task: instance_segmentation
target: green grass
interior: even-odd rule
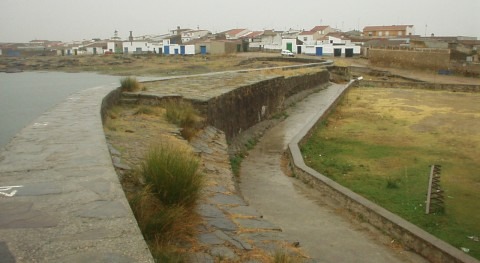
[[[480,243],[471,241],[467,236],[480,236],[480,206],[478,202],[480,195],[478,188],[480,177],[475,171],[480,171],[478,156],[474,149],[480,147],[477,139],[480,134],[471,121],[471,117],[462,117],[463,115],[478,111],[477,106],[467,107],[476,97],[456,95],[452,93],[442,95],[434,92],[423,94],[427,91],[408,91],[412,93],[420,92],[419,95],[408,95],[406,91],[391,91],[391,93],[399,92],[401,96],[425,99],[414,101],[410,99],[400,100],[388,92],[371,89],[358,89],[351,91],[349,96],[357,99],[342,103],[312,134],[311,138],[301,147],[307,165],[372,201],[395,213],[458,248],[463,247],[469,248],[471,256],[480,258]],[[425,204],[429,173],[431,164],[442,164],[441,186],[445,191],[445,210],[436,214],[425,215]],[[469,131],[463,135],[458,127],[469,127]],[[412,108],[420,109],[413,112],[406,110]],[[443,105],[447,100],[449,109]]]
[[[238,177],[239,175],[240,177],[240,172],[241,164],[245,156],[243,153],[237,153],[230,158],[230,163],[232,170],[233,174]]]
[[[178,205],[191,206],[195,204],[199,196],[203,181],[202,175],[198,172],[199,162],[196,156],[184,149],[168,144],[164,144],[153,148],[149,151],[142,166],[142,173],[146,182],[151,188],[151,192],[157,196],[165,205]]]
[[[121,87],[122,91],[134,92],[137,91],[141,90],[141,85],[137,80],[135,77],[125,77],[120,80]]]

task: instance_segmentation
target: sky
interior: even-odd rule
[[[264,0],[180,0],[176,1],[148,0],[81,0],[0,0],[0,42],[27,42],[33,40],[55,40],[65,42],[97,38],[106,39],[112,37],[117,29],[120,38],[128,38],[129,31],[133,31],[134,36],[153,34],[164,34],[177,27],[196,29],[206,29],[216,33],[235,28],[246,28],[252,30],[261,30],[265,29],[286,30],[291,28],[308,30],[317,25],[326,25],[346,31],[376,25],[415,25],[415,34],[425,36],[433,33],[437,36],[474,36],[480,39],[480,0],[365,0],[361,1],[355,0],[299,0],[293,1],[277,0],[273,2]]]

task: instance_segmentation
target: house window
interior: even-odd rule
[[[378,36],[382,36],[383,34],[382,30],[381,32],[380,30],[378,33]]]
[[[403,32],[402,31],[398,31],[398,36],[402,36],[403,34]]]
[[[304,41],[307,41],[308,38],[306,37],[304,37]]]
[[[389,36],[389,31],[386,31],[385,34],[387,36]]]
[[[368,32],[368,36],[371,37],[373,36],[373,33],[372,32]]]

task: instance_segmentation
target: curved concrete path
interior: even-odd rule
[[[346,87],[342,85],[332,85],[327,89],[311,95],[304,100],[296,104],[286,120],[268,131],[244,160],[241,167],[240,184],[240,189],[246,201],[264,215],[266,219],[281,227],[285,234],[291,238],[300,241],[301,246],[315,262],[413,262],[417,261],[424,262],[420,257],[402,255],[383,245],[368,232],[355,225],[336,213],[332,207],[320,204],[294,186],[295,180],[284,175],[280,165],[282,156],[292,138],[312,119],[319,110],[329,107]]]
[[[107,148],[100,115],[102,99],[119,84],[115,84],[88,89],[72,95],[65,101],[43,114],[31,124],[18,133],[0,154],[0,263],[18,262],[153,262],[152,257],[136,223],[120,184]]]

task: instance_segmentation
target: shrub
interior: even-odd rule
[[[166,112],[166,117],[168,121],[179,126],[182,130],[181,131],[182,136],[189,141],[196,134],[198,130],[202,128],[203,124],[203,119],[199,115],[199,114],[192,105],[191,103],[182,100],[176,101],[171,100],[165,104]]]
[[[151,241],[158,241],[159,238],[168,238],[175,234],[174,227],[175,223],[185,216],[187,212],[187,210],[181,206],[164,206],[156,196],[152,192],[152,186],[147,186],[132,198],[132,208],[136,217],[145,239]]]
[[[151,192],[157,196],[165,205],[182,205],[189,206],[194,205],[199,196],[203,180],[200,174],[198,173],[199,161],[193,154],[182,147],[175,147],[170,144],[163,144],[151,149],[147,155],[142,167],[142,173]]]
[[[121,88],[122,92],[123,91],[133,92],[141,90],[141,85],[137,80],[136,78],[132,77],[125,77],[120,80]]]

